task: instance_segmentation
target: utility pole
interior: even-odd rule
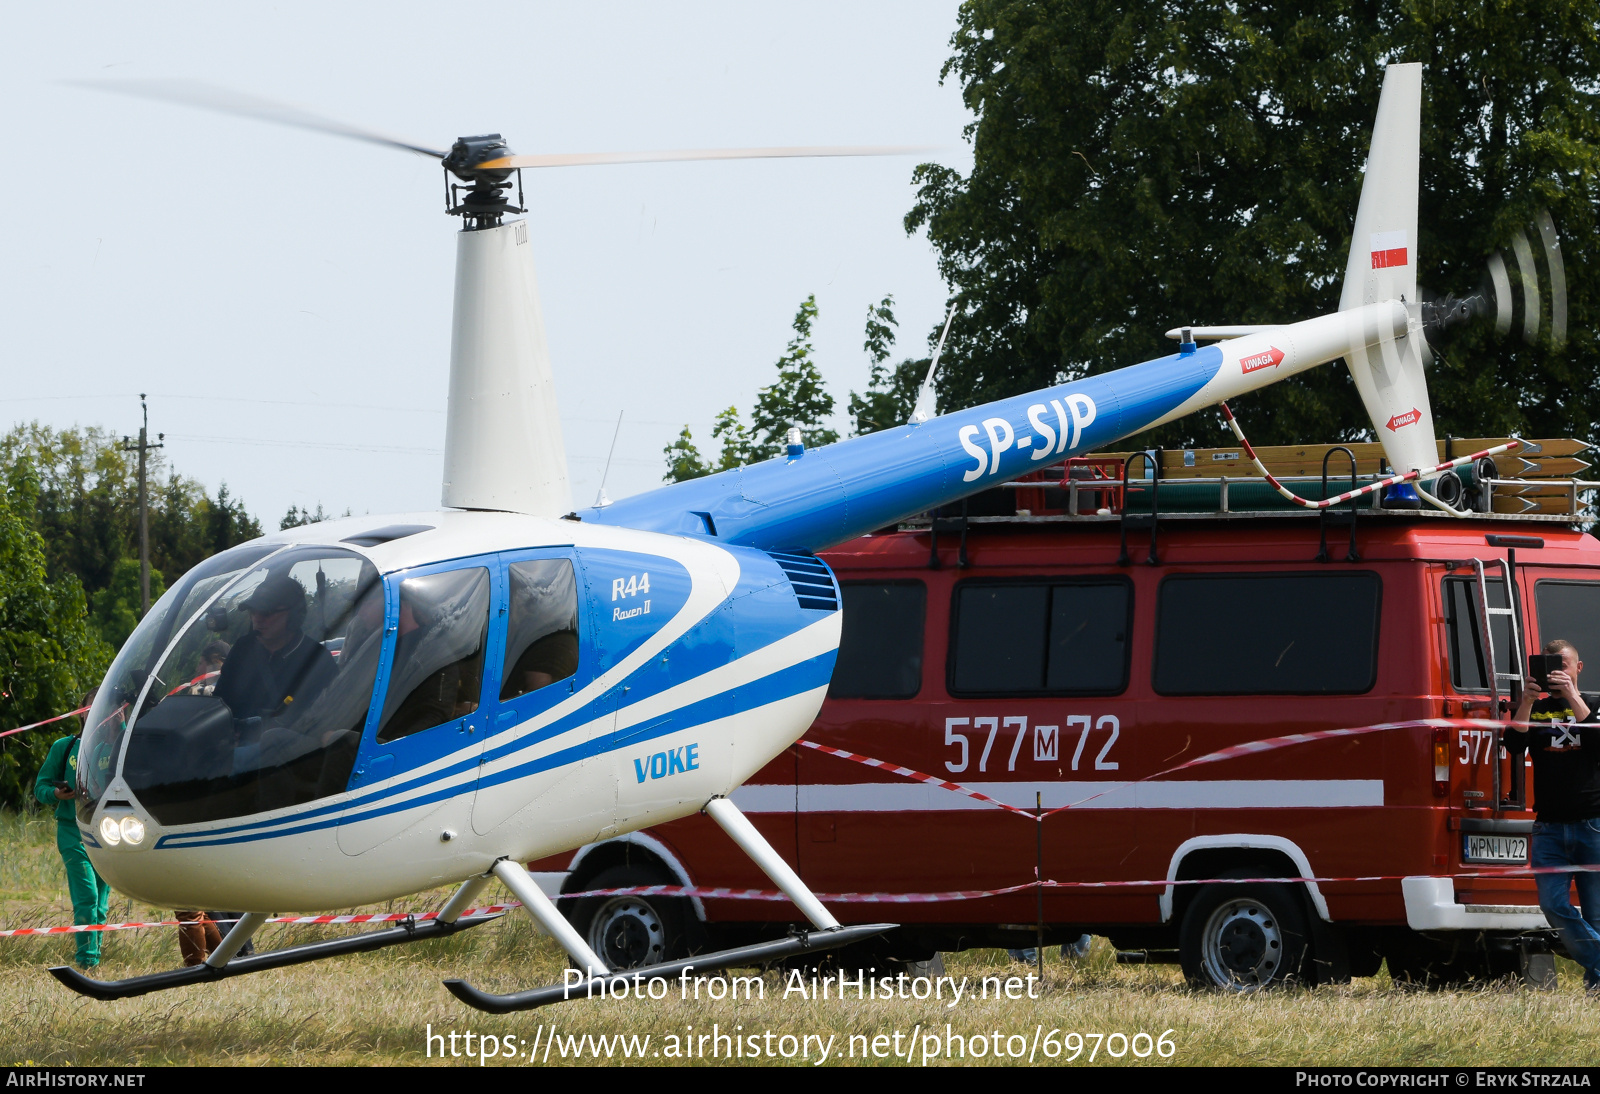
[[[143,419],[136,444],[124,435],[122,446],[124,451],[138,451],[138,491],[140,548],[141,618],[148,613],[150,605],[150,580],[147,491],[147,452],[164,447],[162,443],[148,442],[148,411],[145,392],[140,394]],[[164,441],[164,433],[159,433],[157,442]]]

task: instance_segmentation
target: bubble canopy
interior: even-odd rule
[[[375,566],[360,554],[340,547],[255,544],[229,550],[194,568],[154,605],[118,655],[91,707],[80,752],[81,818],[87,824],[120,768],[122,781],[152,817],[167,827],[249,814],[295,805],[342,791],[350,778],[372,697],[383,644],[385,591]]]

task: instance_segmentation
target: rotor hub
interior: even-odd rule
[[[508,166],[484,167],[480,165],[509,157],[514,153],[499,133],[458,138],[442,161],[446,174],[446,210],[449,215],[463,216],[466,231],[498,226],[506,212],[523,212],[519,170]],[[512,205],[508,194],[513,174],[518,178],[518,205]],[[450,180],[451,175],[469,185],[462,186]]]

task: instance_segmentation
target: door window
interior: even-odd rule
[[[391,674],[376,739],[382,744],[463,718],[477,709],[482,684],[491,593],[489,569],[474,567],[404,579],[400,584],[398,621]]]
[[[1458,691],[1488,691],[1488,678],[1483,643],[1477,582],[1475,577],[1451,577],[1443,579],[1442,590],[1445,608],[1452,685]],[[1499,673],[1514,672],[1520,652],[1511,649],[1511,629],[1509,616],[1497,615],[1492,617],[1491,633],[1493,638],[1496,668]],[[1508,605],[1504,579],[1490,579],[1485,583],[1490,608],[1503,608]]]
[[[1585,654],[1600,665],[1600,633],[1600,582],[1556,580],[1540,580],[1534,585],[1540,638],[1544,643],[1554,639],[1566,639],[1579,651],[1580,660]]]
[[[509,605],[500,701],[505,702],[575,675],[579,661],[578,600],[573,564],[570,559],[542,559],[509,564],[507,568]]]

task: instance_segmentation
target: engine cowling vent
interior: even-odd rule
[[[826,564],[813,556],[787,553],[768,552],[787,576],[795,592],[799,605],[805,609],[831,612],[838,610],[839,604],[837,587],[832,574]]]

